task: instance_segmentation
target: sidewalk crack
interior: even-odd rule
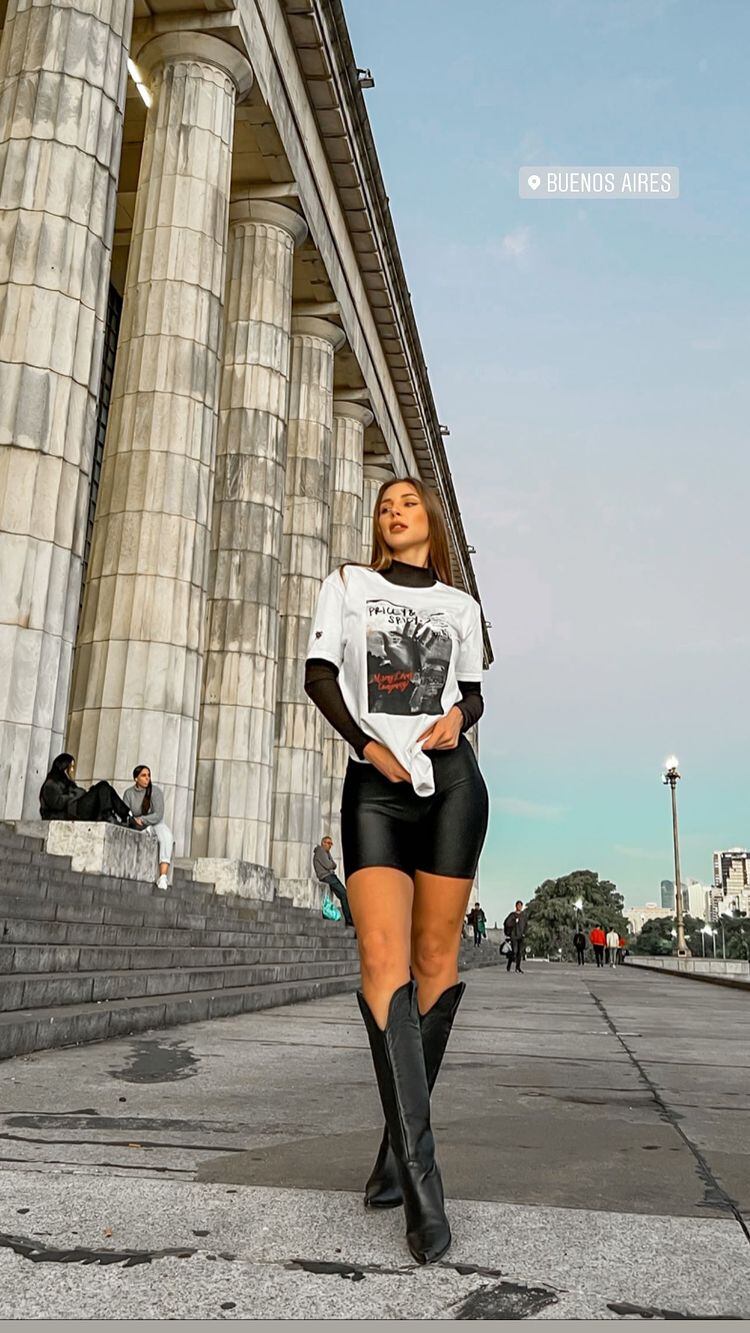
[[[750,1229],[736,1201],[726,1192],[717,1179],[703,1153],[688,1136],[680,1124],[680,1118],[664,1099],[642,1063],[620,1033],[601,999],[591,989],[586,982],[590,995],[612,1034],[626,1053],[643,1083],[648,1089],[663,1119],[676,1132],[695,1160],[697,1172],[704,1186],[705,1202],[731,1213],[741,1229],[746,1240],[750,1243]]]

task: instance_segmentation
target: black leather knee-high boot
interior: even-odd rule
[[[465,983],[459,982],[445,990],[434,1004],[420,1019],[425,1066],[429,1090],[433,1090],[440,1069],[457,1011],[466,988]],[[375,1164],[365,1187],[365,1208],[384,1209],[400,1206],[403,1201],[397,1165],[390,1145],[388,1128],[386,1124]]]
[[[357,996],[370,1043],[379,1090],[400,1183],[406,1219],[406,1240],[413,1257],[421,1264],[435,1262],[447,1252],[451,1242],[450,1229],[445,1215],[442,1184],[434,1153],[434,1142],[430,1124],[429,1093],[414,982],[409,981],[392,995],[385,1031],[379,1028],[361,992]]]

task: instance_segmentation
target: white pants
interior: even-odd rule
[[[174,838],[172,833],[168,826],[162,821],[156,824],[147,826],[148,833],[156,837],[158,842],[159,856],[159,863],[171,863],[174,845]]]

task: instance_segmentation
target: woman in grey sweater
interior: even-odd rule
[[[159,876],[156,882],[158,888],[167,890],[168,886],[168,875],[173,852],[174,842],[173,834],[164,821],[164,797],[161,788],[152,784],[150,769],[144,765],[137,765],[133,771],[134,786],[124,792],[123,799],[135,818],[136,827],[146,830],[157,838],[159,851]]]

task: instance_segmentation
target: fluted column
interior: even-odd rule
[[[81,778],[105,776],[119,784],[128,781],[135,762],[147,762],[166,795],[166,816],[175,833],[178,854],[188,851],[200,694],[208,546],[217,413],[231,157],[236,97],[250,86],[250,66],[236,49],[211,36],[179,32],[155,37],[137,55],[139,68],[148,79],[153,101],[148,113],[133,228],[117,360],[81,630],[77,647],[70,726],[70,747],[78,753]]]
[[[77,6],[57,0],[9,0],[0,48],[0,576],[0,819],[38,816],[38,791],[52,755],[62,749],[78,605],[108,289],[133,0],[105,0]]]
[[[281,889],[303,903],[310,887],[312,848],[320,840],[322,751],[322,718],[303,691],[304,663],[312,616],[320,586],[329,569],[330,489],[334,354],[345,338],[341,328],[318,318],[295,318],[292,325],[292,349],[283,537],[272,842],[271,863],[279,878],[288,882]]]
[[[283,506],[286,457],[293,253],[306,234],[306,224],[296,212],[271,202],[242,200],[231,204],[230,243],[226,298],[226,331],[221,390],[210,565],[206,652],[198,756],[192,850],[196,856],[237,859],[268,865],[270,852]]]
[[[385,480],[395,480],[395,474],[387,459],[379,460],[375,462],[367,458],[364,463],[363,478],[363,508],[361,550],[361,560],[366,563],[370,563],[372,556],[373,528],[373,512],[379,489]]]
[[[332,571],[346,561],[361,562],[364,431],[373,419],[372,413],[364,404],[334,399],[332,486],[329,566]],[[323,726],[323,772],[321,794],[321,835],[324,830],[333,838],[336,858],[340,860],[341,849],[340,822],[341,793],[349,754],[347,743],[324,721]]]

